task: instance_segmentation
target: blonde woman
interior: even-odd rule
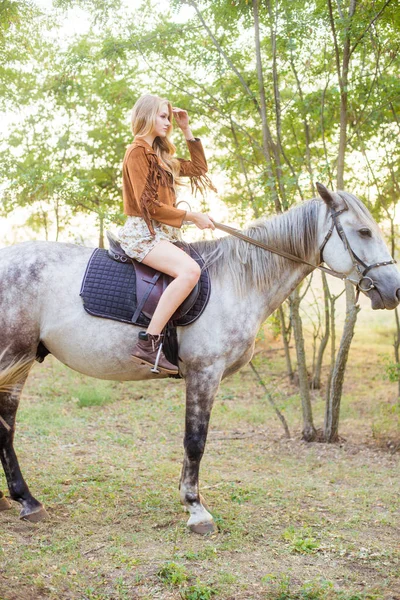
[[[178,368],[167,360],[162,350],[163,329],[175,311],[195,286],[200,276],[200,268],[195,261],[172,243],[181,239],[180,228],[184,222],[193,222],[199,229],[215,228],[210,218],[206,213],[189,212],[175,207],[176,189],[182,176],[188,176],[195,188],[208,187],[215,189],[206,175],[208,169],[201,141],[191,133],[187,111],[171,105],[169,101],[154,95],[145,94],[139,98],[132,109],[132,130],[134,137],[133,143],[127,148],[123,163],[123,206],[127,219],[119,234],[122,248],[131,257],[174,278],[162,295],[146,332],[139,332],[139,340],[132,353],[133,360],[154,366],[158,354],[158,369],[171,374],[177,374]],[[174,157],[175,147],[169,138],[173,127],[171,122],[173,118],[185,137],[190,154],[190,160]]]

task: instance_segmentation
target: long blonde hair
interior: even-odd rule
[[[170,125],[164,138],[158,136],[154,139],[153,148],[161,160],[166,166],[168,171],[173,175],[173,186],[182,184],[179,177],[180,165],[179,160],[173,157],[177,148],[169,139],[173,129],[172,120],[173,115],[171,103],[166,99],[155,95],[145,94],[140,97],[136,102],[132,110],[131,119],[131,125],[133,136],[143,137],[152,133],[156,122],[156,118],[160,111],[163,104],[167,104],[167,107]]]

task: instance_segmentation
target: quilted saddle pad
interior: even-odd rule
[[[88,262],[81,286],[80,295],[83,300],[85,310],[91,315],[146,327],[151,320],[141,312],[134,322],[133,317],[137,307],[136,286],[136,275],[135,270],[131,262],[118,262],[110,257],[107,250],[96,248],[93,252]],[[199,281],[200,288],[197,300],[189,311],[177,320],[172,322],[172,326],[185,326],[194,322],[202,313],[207,305],[211,289],[211,285],[207,269],[203,268]],[[201,256],[189,244],[191,257],[202,267],[204,262]]]

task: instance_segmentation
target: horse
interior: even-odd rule
[[[321,261],[351,280],[370,298],[372,309],[394,309],[400,302],[400,274],[390,256],[379,228],[368,210],[358,198],[349,192],[332,192],[318,183],[319,197],[304,202],[277,216],[259,219],[244,232],[255,241],[268,244],[297,256],[306,262],[295,262],[232,236],[194,243],[195,248],[205,259],[212,283],[211,294],[206,308],[198,320],[187,327],[178,327],[179,369],[186,386],[186,406],[183,465],[180,480],[180,500],[189,513],[188,527],[193,532],[205,534],[215,530],[213,518],[199,491],[199,469],[205,446],[213,402],[221,380],[237,371],[251,360],[258,331],[265,320]],[[139,327],[115,321],[94,317],[85,312],[79,293],[83,275],[93,249],[68,243],[29,241],[0,249],[0,330],[3,349],[0,358],[0,455],[11,499],[21,504],[20,518],[36,523],[47,516],[44,505],[33,497],[22,475],[13,446],[16,415],[22,389],[35,358],[40,341],[60,361],[72,369],[88,376],[106,380],[131,381],[157,379],[167,375],[152,373],[149,367],[132,361],[131,351],[137,341]],[[10,503],[1,491],[0,509],[9,509]]]

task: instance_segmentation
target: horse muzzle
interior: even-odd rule
[[[361,288],[360,289],[368,296],[371,301],[371,306],[373,310],[381,310],[385,309],[389,310],[393,310],[399,305],[400,301],[400,287],[392,294],[385,293],[379,286],[375,285],[373,287],[365,291]]]

